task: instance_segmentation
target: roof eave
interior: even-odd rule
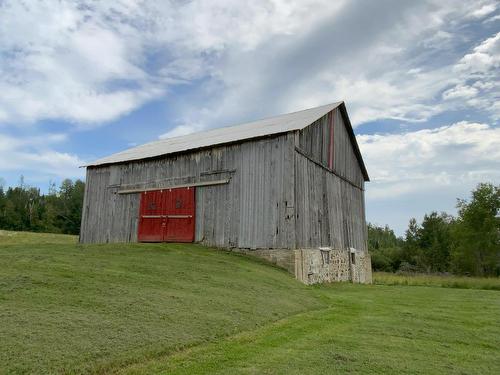
[[[138,158],[100,163],[91,163],[79,167],[89,168],[87,167],[103,167],[111,165],[120,164],[124,164],[132,162],[159,159],[168,156],[190,153],[202,150],[210,149],[215,147],[219,147],[236,144],[267,138],[278,136],[289,133],[296,130],[289,130],[286,131],[269,134],[246,138],[240,139],[233,141],[224,142],[193,148],[174,152],[170,152],[146,157],[138,157]]]
[[[364,180],[365,182],[369,182],[370,180],[367,170],[358,145],[354,131],[347,112],[346,106],[343,100],[338,107],[340,110],[343,117],[344,121],[347,126],[348,133],[357,159],[363,174]]]

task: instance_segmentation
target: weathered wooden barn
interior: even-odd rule
[[[236,126],[221,128],[184,136],[156,141],[105,157],[87,165],[86,186],[80,237],[80,243],[138,242],[195,242],[257,255],[287,269],[305,283],[341,280],[352,280],[356,282],[371,282],[371,263],[367,248],[364,196],[364,185],[369,179],[344,103],[340,102]]]

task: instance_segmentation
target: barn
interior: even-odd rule
[[[367,234],[365,218],[364,187],[369,178],[344,103],[339,102],[235,126],[220,128],[189,135],[160,140],[129,149],[95,161],[86,166],[86,186],[80,236],[80,243],[139,242],[194,242],[258,256],[286,269],[306,284],[335,281],[371,282],[371,263],[367,248]]]

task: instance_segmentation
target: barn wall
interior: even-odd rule
[[[88,168],[80,239],[82,243],[137,242],[138,218],[140,193],[117,194],[118,190],[154,188],[193,183],[228,180],[227,184],[196,187],[196,218],[195,241],[212,246],[230,248],[264,258],[294,273],[299,280],[308,283],[349,279],[358,282],[371,282],[370,256],[367,252],[367,238],[364,201],[364,177],[354,152],[340,111],[334,109],[332,113],[334,128],[333,169],[329,168],[330,123],[327,115],[301,131],[151,160]],[[358,263],[351,265],[349,255],[350,248],[356,249]]]
[[[363,187],[364,183],[364,177],[350,140],[349,135],[341,111],[337,108],[331,112],[333,123],[333,170],[340,175],[358,186]],[[331,129],[329,121],[329,115],[327,114],[299,132],[298,147],[313,158],[325,166],[329,166],[330,150]]]
[[[296,151],[295,155],[296,239],[296,247],[294,259],[295,269],[295,276],[304,283],[311,284],[322,282],[343,281],[349,280],[359,283],[371,283],[371,259],[367,249],[367,232],[365,215],[364,190],[344,178],[338,176],[326,167],[303,152]],[[351,263],[350,253],[355,252],[355,263]]]
[[[296,244],[297,248],[331,247],[337,249],[355,248],[361,251],[367,251],[367,238],[364,201],[364,177],[350,140],[340,109],[336,109],[331,112],[333,123],[333,168],[329,169],[331,129],[328,113],[310,126],[298,132],[296,143],[295,164],[296,222]]]
[[[346,249],[350,247],[365,251],[367,247],[367,238],[364,202],[364,191],[343,180],[324,168],[314,163],[303,155],[297,152],[295,156],[296,222],[296,238],[297,248],[332,247],[338,249]]]
[[[88,168],[86,189],[80,241],[84,243],[121,242],[137,242],[139,194],[115,194],[121,188],[152,188],[178,184],[219,180],[229,178],[228,184],[195,188],[197,207],[195,240],[209,245],[222,247],[257,248],[292,248],[295,242],[293,202],[294,198],[294,150],[294,138],[293,133],[252,141],[147,161],[140,161],[100,167]]]

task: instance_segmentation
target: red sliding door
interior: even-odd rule
[[[142,192],[139,216],[138,240],[141,242],[194,242],[195,220],[195,188],[189,187],[185,188],[180,188]]]

